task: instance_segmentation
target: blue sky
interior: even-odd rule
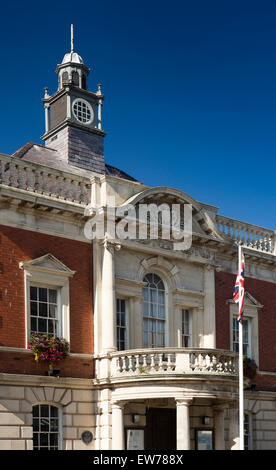
[[[199,201],[219,207],[219,212],[223,215],[272,229],[276,229],[276,164],[276,1],[219,0],[173,0],[107,1],[95,2],[84,0],[80,3],[62,0],[44,2],[21,1],[3,5],[0,21],[1,62],[0,111],[0,152],[10,154],[29,141],[43,143],[40,139],[44,132],[44,113],[41,99],[46,85],[51,95],[57,88],[56,66],[70,48],[70,24],[75,23],[75,48],[90,68],[89,88],[94,91],[98,82],[102,83],[105,96],[103,115],[103,126],[108,135],[105,139],[105,152],[106,162],[123,169],[149,186],[168,186],[180,189]]]

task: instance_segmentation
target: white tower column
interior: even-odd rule
[[[215,319],[215,285],[214,266],[208,265],[204,267],[204,321],[204,347],[212,349],[216,347],[216,333],[215,326],[216,328]]]
[[[225,450],[225,446],[224,425],[224,411],[225,407],[224,405],[220,405],[215,407],[214,408],[214,414],[215,434],[215,450]]]
[[[189,410],[189,406],[192,400],[193,399],[176,399],[176,414],[177,436],[177,450],[190,450],[190,427]]]
[[[103,352],[116,351],[116,309],[115,286],[115,278],[114,257],[115,249],[119,249],[121,247],[116,246],[105,240],[103,247],[102,279],[102,348]]]
[[[114,402],[116,403],[112,403],[112,450],[124,450],[125,446],[124,431],[124,423],[123,418],[124,406],[124,402]]]

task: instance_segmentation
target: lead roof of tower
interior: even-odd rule
[[[73,51],[70,52],[65,54],[64,58],[63,59],[62,64],[73,63],[85,65],[84,64],[82,57],[80,55]]]

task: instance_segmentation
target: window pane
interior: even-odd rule
[[[31,315],[37,315],[37,302],[33,302],[31,301],[30,307],[31,307],[30,309]]]
[[[37,319],[35,318],[31,318],[31,330],[32,332],[36,332],[38,330],[37,323]]]
[[[148,299],[148,289],[147,288],[143,288],[143,297],[144,301],[146,301],[147,303]]]
[[[37,288],[32,286],[30,288],[30,299],[33,300],[37,300]]]
[[[57,306],[55,305],[51,305],[50,303],[49,308],[49,317],[53,318],[57,318]]]
[[[33,409],[33,417],[38,417],[39,415],[39,406],[34,406]]]
[[[34,432],[39,431],[39,420],[38,418],[34,418],[33,421],[33,430]]]
[[[41,433],[40,436],[40,446],[48,447],[48,433]]]
[[[56,418],[52,418],[54,419],[51,419],[50,427],[50,431],[57,432],[58,430],[58,419]]]
[[[45,320],[39,319],[38,322],[38,332],[41,333],[47,333],[47,320]]]
[[[123,299],[117,299],[116,302],[117,311],[116,314],[116,323],[117,345],[117,349],[120,350],[125,350],[127,346],[126,341],[126,321],[125,304],[125,300]]]
[[[50,434],[50,446],[55,448],[56,450],[58,447],[58,435],[57,433],[54,433]]]
[[[150,299],[152,303],[157,303],[157,292],[155,290],[151,289],[150,294]]]
[[[56,305],[57,301],[57,291],[52,289],[49,289],[49,302],[51,303],[55,303]]]
[[[143,315],[147,316],[148,314],[148,303],[144,302],[143,303]]]
[[[39,316],[44,317],[48,316],[47,315],[47,304],[45,303],[39,303]]]
[[[39,288],[39,300],[45,302],[47,302],[47,289],[45,288]]]
[[[38,448],[38,435],[37,433],[33,433],[33,448],[36,449]]]
[[[49,405],[40,405],[40,416],[43,417],[48,417],[49,415]]]
[[[165,310],[164,306],[159,305],[158,310],[158,314],[159,318],[165,318]]]
[[[47,418],[43,417],[42,419],[41,417],[40,426],[40,431],[44,431],[45,432],[49,431],[50,426],[50,422],[49,418]]]
[[[48,333],[51,334],[55,334],[56,332],[55,321],[49,320],[48,323]]]

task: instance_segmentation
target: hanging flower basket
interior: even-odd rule
[[[53,370],[55,364],[59,361],[66,358],[68,354],[69,350],[69,344],[64,338],[60,338],[45,334],[33,333],[30,338],[28,342],[28,349],[32,350],[34,355],[35,362],[48,362],[49,366],[49,370]]]
[[[247,357],[245,357],[243,362],[243,366],[244,376],[252,380],[256,377],[257,373],[257,366],[255,361],[254,360]]]

